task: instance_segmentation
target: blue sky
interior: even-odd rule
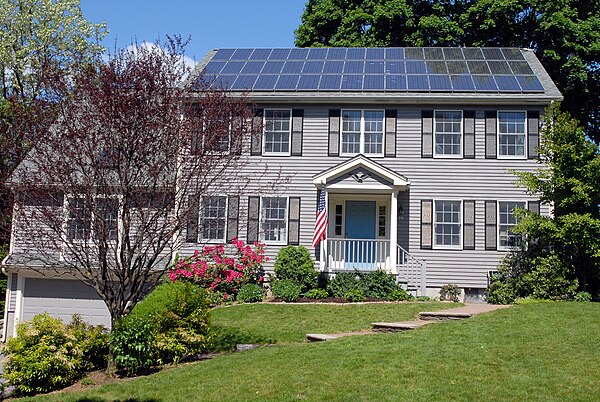
[[[169,34],[191,35],[191,41],[185,54],[199,61],[209,49],[232,47],[291,47],[294,43],[294,30],[298,27],[306,0],[169,0],[165,1],[153,0],[81,0],[82,10],[87,20],[94,22],[106,21],[109,32],[102,44],[109,49],[113,49],[116,41],[117,48],[125,47],[133,41],[140,43],[146,41],[152,42]]]

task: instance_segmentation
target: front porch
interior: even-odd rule
[[[399,194],[406,195],[410,184],[407,179],[361,155],[359,155],[314,177],[313,182],[320,192],[324,192],[328,217],[326,239],[320,243],[320,267],[322,271],[334,273],[346,271],[366,271],[383,270],[398,276],[399,283],[420,295],[425,294],[426,282],[426,263],[414,257],[399,244],[399,223],[408,229],[408,222],[404,222],[407,205],[399,204]]]

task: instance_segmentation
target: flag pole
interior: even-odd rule
[[[321,271],[324,271],[327,267],[327,231],[329,224],[329,219],[327,219],[327,226],[325,229],[325,234],[324,239],[320,243],[321,248],[320,255],[320,263]],[[329,214],[328,193],[325,188],[325,184],[322,180],[321,185],[321,191],[325,192],[325,209],[327,214]]]

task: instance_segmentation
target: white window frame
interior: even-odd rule
[[[261,196],[260,200],[259,209],[259,239],[266,244],[277,245],[286,245],[288,241],[289,231],[289,218],[289,196]],[[285,226],[285,234],[284,239],[278,240],[266,240],[265,233],[263,229],[264,215],[264,198],[284,198],[286,201],[285,218],[284,216]]]
[[[527,112],[522,110],[498,110],[496,114],[496,121],[497,159],[517,159],[522,160],[527,159],[528,155],[528,123]],[[501,154],[501,145],[500,138],[502,134],[500,132],[500,113],[518,113],[524,115],[524,133],[519,135],[524,135],[524,155],[507,155]],[[503,134],[506,135],[514,135],[512,134]]]
[[[227,234],[228,212],[229,201],[229,197],[221,195],[206,195],[200,197],[200,212],[198,215],[198,239],[200,242],[215,243],[221,243],[226,241]],[[212,197],[221,197],[225,198],[225,204],[224,229],[222,238],[204,238],[204,228],[205,210],[204,199]]]
[[[498,200],[497,203],[497,223],[496,221],[497,227],[497,250],[506,251],[514,250],[516,248],[513,246],[501,246],[501,242],[500,235],[501,231],[500,212],[500,203],[513,203],[522,204],[522,208],[527,208],[527,202],[522,200]],[[515,225],[510,226],[514,227]],[[522,237],[522,241],[524,240]]]
[[[292,113],[292,109],[284,108],[269,108],[263,110],[263,122],[262,145],[262,154],[267,156],[271,155],[278,156],[291,156],[291,149],[292,145],[291,140],[293,126]],[[289,112],[289,119],[288,142],[288,152],[280,152],[266,151],[266,138],[267,130],[266,132],[267,124],[267,111],[278,111],[278,112],[282,111]]]
[[[342,109],[340,115],[340,123],[339,144],[340,156],[354,156],[360,154],[371,157],[384,157],[385,153],[385,137],[386,131],[385,110],[381,109]],[[383,116],[382,119],[382,149],[381,153],[365,153],[365,112],[381,112]],[[344,112],[357,112],[358,110],[361,114],[360,125],[360,148],[358,153],[353,153],[343,152],[343,116]]]
[[[464,207],[462,199],[443,198],[441,199],[433,199],[433,217],[432,221],[433,225],[433,249],[463,250],[464,234]],[[459,245],[441,245],[437,244],[437,223],[438,225],[437,216],[437,204],[444,202],[459,202],[459,209],[458,213],[459,217]]]
[[[433,157],[443,159],[441,158],[458,159],[463,158],[464,148],[464,118],[462,110],[443,110],[434,110],[433,129]],[[437,129],[437,118],[436,116],[438,112],[444,113],[442,112],[460,113],[460,148],[458,154],[453,154],[437,153],[437,144],[436,139]],[[443,134],[454,134],[444,132]]]

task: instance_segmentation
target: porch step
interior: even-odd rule
[[[373,330],[377,332],[398,332],[415,329],[431,323],[431,321],[415,320],[416,321],[394,322],[376,322],[372,323]]]
[[[459,312],[445,311],[441,311],[429,312],[423,312],[419,313],[419,320],[432,321],[457,320],[465,319],[472,317],[472,313]]]

